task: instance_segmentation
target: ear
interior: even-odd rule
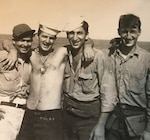
[[[120,29],[118,27],[118,35],[122,35],[120,33]]]
[[[15,47],[15,43],[16,43],[13,38],[12,42]]]
[[[89,33],[87,33],[85,40],[87,41],[89,37]]]
[[[139,30],[138,36],[142,35],[141,34],[141,30]]]

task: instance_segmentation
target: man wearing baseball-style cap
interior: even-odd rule
[[[18,24],[20,25],[16,25],[13,29],[13,36],[14,40],[18,40],[24,37],[30,36],[33,37],[33,32],[34,34],[35,30],[33,30],[26,24]]]
[[[17,60],[14,66],[9,70],[5,70],[2,66],[1,64],[0,69],[0,139],[3,140],[15,140],[21,126],[22,121],[25,109],[26,99],[28,95],[29,87],[29,75],[31,71],[31,65],[29,59],[29,57],[31,53],[31,48],[34,34],[35,30],[33,30],[26,24],[17,24],[13,29],[12,37],[12,41],[8,46],[13,44],[17,51]],[[0,61],[3,62],[8,56],[8,52],[4,51],[0,51]],[[6,40],[5,45],[8,41]]]

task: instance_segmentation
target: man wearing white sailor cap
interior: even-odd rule
[[[115,90],[113,83],[113,74],[106,71],[106,66],[107,64],[106,59],[107,55],[106,55],[100,50],[93,48],[94,54],[94,60],[89,63],[83,60],[82,59],[83,52],[85,43],[88,38],[89,34],[88,30],[89,26],[87,22],[81,17],[79,18],[73,18],[69,21],[64,29],[66,31],[68,40],[71,44],[67,46],[69,54],[69,61],[67,62],[64,74],[64,82],[63,86],[64,100],[63,104],[64,114],[64,132],[65,140],[89,140],[91,135],[91,140],[95,140],[92,136],[92,132],[97,128],[98,128],[96,132],[103,134],[104,130],[105,118],[107,117],[107,113],[113,109],[115,97],[113,90]],[[101,111],[104,112],[105,113],[101,113]]]
[[[17,140],[62,140],[62,123],[61,96],[61,86],[63,79],[63,70],[65,66],[65,61],[64,63],[63,58],[66,54],[65,53],[62,57],[60,53],[60,57],[57,52],[53,46],[58,34],[60,30],[53,28],[45,26],[47,25],[39,24],[39,27],[37,35],[38,35],[38,47],[32,53],[32,55],[30,59],[32,64],[30,95],[27,101],[27,107],[22,125],[20,132],[18,136]]]

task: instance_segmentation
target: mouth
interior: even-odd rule
[[[29,47],[21,47],[21,50],[23,51],[27,51],[31,48]]]
[[[77,42],[72,42],[73,46],[79,46],[80,42],[79,41]]]
[[[134,40],[135,39],[124,39],[126,43],[132,43]]]
[[[52,46],[52,44],[43,44],[42,47],[43,50],[49,50]]]
[[[134,42],[134,39],[124,39],[124,43],[128,46],[133,46]]]

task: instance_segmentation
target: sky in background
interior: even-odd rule
[[[94,38],[99,39],[110,39],[114,37],[118,36],[117,32],[119,16],[123,14],[131,13],[135,14],[141,18],[142,24],[142,33],[139,39],[141,41],[150,41],[150,0],[0,0],[0,33],[8,34],[12,34],[12,30],[13,26],[22,23],[27,23],[33,28],[37,30],[38,28],[38,23],[43,23],[49,26],[54,24],[60,28],[64,26],[68,18],[75,16],[84,16],[88,22],[90,26],[90,37],[94,39]],[[60,36],[64,36],[65,34],[61,32]]]

